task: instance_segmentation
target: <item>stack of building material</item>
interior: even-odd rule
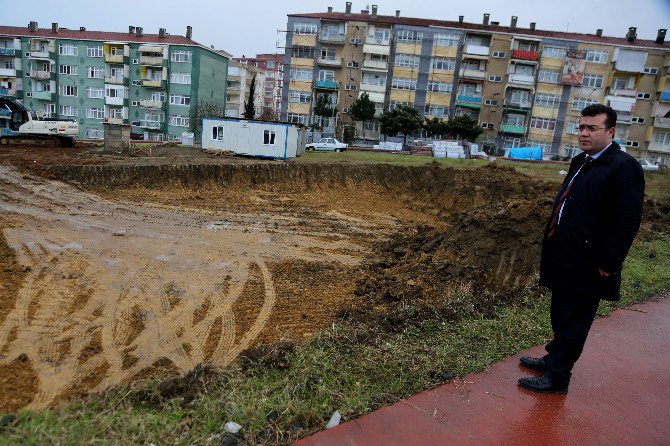
[[[411,151],[412,155],[425,156],[433,156],[433,152],[431,148],[423,146],[424,147],[413,147]]]
[[[457,141],[433,141],[433,156],[439,158],[465,158],[465,154],[463,146]]]
[[[397,143],[385,141],[384,142],[380,142],[379,144],[373,146],[374,149],[378,149],[396,151],[401,151],[402,149],[403,144],[401,143]]]

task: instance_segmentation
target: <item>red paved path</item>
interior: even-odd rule
[[[299,441],[297,446],[404,445],[670,445],[670,298],[659,302],[653,302],[616,311],[608,317],[596,320],[588,338],[582,357],[574,369],[569,395],[542,395],[519,388],[516,384],[518,378],[532,373],[518,365],[518,357],[543,355],[543,346],[535,347],[494,365],[488,373],[475,374],[418,394],[400,402]]]

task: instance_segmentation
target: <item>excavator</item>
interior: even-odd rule
[[[0,98],[0,145],[9,144],[12,140],[33,139],[46,139],[53,140],[57,146],[74,147],[75,139],[79,132],[78,122],[68,119],[46,118],[38,112],[29,111],[19,102],[11,98]]]

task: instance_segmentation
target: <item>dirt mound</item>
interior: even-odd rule
[[[656,200],[650,199],[645,201],[643,219],[642,223],[643,235],[647,235],[643,233],[666,233],[670,232],[670,197]]]

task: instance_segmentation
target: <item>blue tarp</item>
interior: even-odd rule
[[[515,148],[510,148],[509,155],[510,158],[520,159],[535,160],[542,160],[542,149],[539,147],[517,147]]]

